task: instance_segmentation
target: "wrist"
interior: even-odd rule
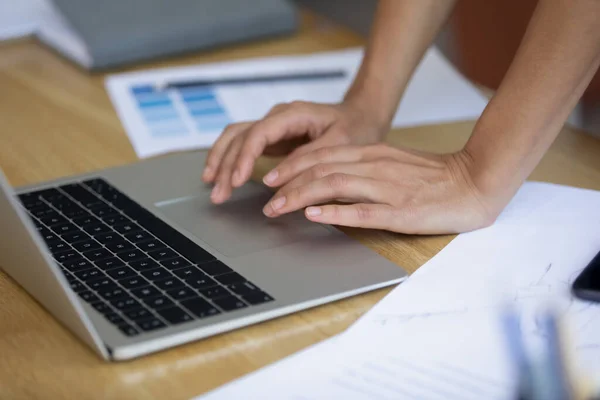
[[[357,121],[362,126],[366,125],[370,134],[376,135],[374,140],[381,141],[389,131],[391,126],[391,122],[395,113],[395,108],[390,112],[382,103],[375,93],[369,90],[355,89],[351,88],[347,93],[340,105],[345,110],[351,115],[353,120]]]

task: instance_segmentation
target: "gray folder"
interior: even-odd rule
[[[285,0],[52,0],[57,10],[84,43],[91,60],[87,67],[95,69],[117,66],[143,60],[208,48],[230,43],[293,32],[298,24],[298,18],[295,8]],[[62,53],[69,53],[63,49]]]

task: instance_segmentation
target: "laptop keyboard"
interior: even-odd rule
[[[93,179],[85,181],[18,195],[22,203],[74,291],[127,336],[134,336],[138,334],[213,316],[273,301],[272,297],[131,199],[102,179]]]

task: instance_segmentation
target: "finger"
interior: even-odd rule
[[[287,139],[307,134],[316,129],[315,126],[320,124],[322,113],[319,108],[309,104],[304,104],[298,106],[290,107],[285,111],[280,112],[266,118],[258,122],[249,129],[235,169],[234,177],[234,181],[235,186],[240,186],[248,180],[252,172],[256,160],[263,152],[266,147],[275,143],[283,139]]]
[[[357,202],[388,203],[387,195],[389,191],[386,183],[367,178],[344,174],[336,173],[319,180],[311,182],[306,185],[288,190],[283,190],[275,196],[263,207],[263,212],[270,217],[274,217],[300,209],[308,206],[332,201],[342,198],[351,200]]]
[[[211,199],[215,204],[219,204],[227,200],[231,195],[231,178],[233,170],[233,166],[239,155],[239,153],[243,143],[243,136],[237,136],[229,147],[219,167],[216,183],[211,194]]]
[[[376,204],[368,204],[361,203],[349,205],[328,205],[308,207],[305,211],[305,216],[310,220],[314,222],[343,226],[375,229],[390,230],[393,226],[394,214],[393,209],[390,205]]]
[[[324,178],[329,175],[336,173],[342,173],[369,178],[375,178],[379,177],[376,168],[378,164],[358,162],[359,163],[330,163],[318,164],[301,173],[289,182],[284,185],[277,193],[283,190],[287,190],[299,187],[320,179]]]
[[[323,147],[304,155],[293,158],[289,157],[283,161],[263,178],[263,182],[267,185],[273,187],[282,186],[302,173],[318,164],[339,163],[347,163],[358,162],[362,160],[364,149],[357,146],[343,146],[341,147]]]
[[[324,132],[322,136],[317,139],[306,144],[298,148],[289,155],[289,158],[295,158],[311,152],[315,151],[320,148],[326,147],[330,147],[342,145],[346,145],[349,143],[343,138],[347,137],[344,135],[338,135],[332,134],[331,130],[327,130],[329,131]]]
[[[227,126],[224,131],[212,147],[207,157],[206,164],[202,177],[203,180],[207,183],[213,182],[216,176],[223,158],[232,141],[241,133],[251,126],[254,122],[245,122],[243,123],[238,123]]]

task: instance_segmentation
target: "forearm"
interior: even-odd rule
[[[592,78],[600,63],[600,1],[596,0],[540,0],[516,56],[500,87],[484,112],[465,148],[465,153],[476,172],[475,183],[484,193],[493,193],[499,203],[506,203],[539,162],[559,132]]]
[[[403,92],[423,55],[434,39],[453,7],[455,0],[380,0],[377,9],[369,41],[363,62],[354,82],[346,95],[346,100],[357,103],[382,125],[387,128],[394,115]]]

